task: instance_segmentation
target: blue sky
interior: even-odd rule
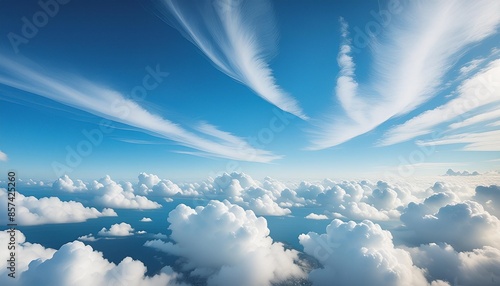
[[[410,164],[414,175],[441,175],[449,168],[485,172],[498,169],[500,164],[499,61],[498,17],[493,2],[470,3],[389,1],[304,1],[240,2],[209,1],[201,3],[158,1],[73,1],[50,8],[54,15],[48,15],[36,1],[1,1],[0,6],[0,119],[0,166],[14,169],[27,178],[54,179],[65,173],[81,178],[93,178],[108,174],[116,178],[135,178],[139,172],[149,172],[173,179],[204,178],[221,172],[242,171],[257,177],[271,176],[281,178],[362,177],[395,171]],[[37,31],[27,36],[24,19],[31,23],[39,21]],[[103,118],[113,125],[113,129],[102,129]],[[85,132],[96,135],[94,143],[85,136]],[[80,159],[70,156],[74,150]]]

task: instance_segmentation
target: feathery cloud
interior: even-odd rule
[[[297,101],[278,86],[267,61],[269,57],[276,48],[277,34],[270,5],[267,1],[263,0],[242,1],[218,0],[208,2],[167,0],[158,0],[156,6],[160,13],[160,17],[178,30],[187,39],[200,49],[212,62],[223,73],[247,86],[263,99],[283,110],[304,119],[308,118],[301,109]]]

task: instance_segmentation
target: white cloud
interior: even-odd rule
[[[316,258],[321,263],[322,268],[312,270],[309,274],[309,278],[313,285],[331,285],[334,280],[336,285],[428,285],[422,270],[414,266],[411,258],[408,252],[394,247],[391,233],[384,230],[378,225],[367,220],[357,223],[350,221],[345,223],[336,219],[327,226],[325,235],[312,232],[300,235],[299,240],[306,253]]]
[[[266,220],[262,217],[256,217],[253,211],[246,211],[239,206],[228,202],[210,201],[206,207],[198,207],[194,209],[182,204],[178,205],[169,215],[168,220],[172,233],[170,237],[173,242],[163,242],[159,240],[149,241],[145,245],[185,258],[184,270],[191,270],[190,275],[203,277],[207,278],[208,285],[268,285],[296,277],[303,277],[304,273],[299,266],[294,262],[298,260],[298,253],[294,250],[285,250],[281,243],[274,242],[269,235],[269,231]]]
[[[38,199],[32,196],[27,197],[18,192],[15,199],[16,209],[16,223],[20,225],[35,225],[53,223],[59,223],[82,222],[92,218],[96,218],[106,216],[116,216],[115,210],[107,209],[105,208],[101,213],[95,208],[84,207],[80,202],[70,201],[62,201],[57,197],[45,197]],[[0,187],[0,213],[6,213],[7,207],[7,190]],[[7,216],[0,216],[0,223],[4,224],[7,223]]]
[[[430,243],[446,243],[451,245],[456,249],[460,251],[468,251],[485,246],[500,247],[500,242],[497,237],[500,237],[500,222],[498,218],[486,212],[481,204],[473,201],[466,201],[447,205],[442,207],[436,212],[436,206],[427,201],[420,204],[410,203],[401,216],[401,220],[412,234],[411,236],[404,238],[408,243],[415,245]]]
[[[144,217],[139,221],[144,222],[152,222],[152,219],[150,218]]]
[[[7,161],[8,159],[8,158],[7,154],[3,152],[0,150],[0,161]]]
[[[409,250],[412,256],[415,265],[426,270],[427,274],[430,279],[438,279],[447,281],[452,285],[463,285],[492,286],[497,285],[500,280],[500,250],[495,248],[486,246],[482,248],[466,252],[457,252],[452,246],[445,244],[438,244],[432,243],[427,245],[423,245]]]
[[[498,218],[500,218],[500,186],[492,185],[488,187],[484,186],[477,186],[475,190],[475,194],[473,199],[481,203],[488,212],[494,215]]]
[[[470,61],[465,65],[462,67],[461,67],[459,71],[461,75],[466,75],[477,68],[480,65],[486,60],[485,58],[481,58],[479,59],[475,59]]]
[[[423,141],[417,141],[417,144],[423,146],[433,146],[454,144],[458,144],[465,145],[459,150],[468,151],[500,151],[500,130],[493,130],[495,131],[479,132],[469,132],[453,135],[446,136],[440,139],[431,140]]]
[[[73,181],[68,175],[63,175],[54,182],[52,186],[55,190],[67,192],[78,192],[87,191],[87,188],[85,184],[80,180]]]
[[[94,181],[88,185],[89,190],[96,194],[94,201],[99,204],[109,207],[129,209],[153,209],[160,208],[162,205],[150,200],[144,196],[135,195],[132,189],[125,191],[123,186],[113,181],[108,175],[98,181]]]
[[[5,56],[0,55],[0,64],[2,68],[0,74],[0,83],[11,87],[45,97],[55,101],[90,113],[97,116],[136,128],[156,137],[167,139],[198,151],[192,152],[178,152],[182,153],[256,162],[269,162],[281,158],[267,151],[253,148],[249,144],[237,145],[227,141],[223,138],[207,139],[205,134],[194,133],[184,128],[180,125],[151,112],[142,107],[134,101],[127,98],[122,94],[114,90],[97,85],[82,78],[65,73],[63,77],[69,80],[61,81],[56,80],[62,77],[59,73],[45,69],[41,69],[32,64],[23,64],[21,59],[14,60]]]
[[[500,14],[496,12],[500,9],[500,2],[486,1],[415,1],[400,3],[402,13],[390,15],[390,24],[382,29],[380,37],[371,37],[364,35],[365,40],[370,47],[373,55],[373,68],[370,82],[363,83],[355,90],[356,83],[351,76],[345,85],[349,89],[343,88],[342,82],[337,88],[344,92],[336,95],[344,108],[344,113],[337,113],[332,118],[328,118],[313,131],[314,135],[310,149],[323,149],[340,144],[369,131],[390,119],[407,113],[436,95],[445,75],[457,60],[474,43],[478,42],[495,33],[500,20]],[[416,136],[428,133],[429,129],[419,128],[400,128],[390,132],[382,142],[384,146],[407,140]],[[347,59],[344,63],[340,62],[341,71],[346,70],[349,57],[342,45],[338,57]],[[360,45],[356,40],[355,36],[351,46]],[[357,90],[356,96],[345,95]]]
[[[325,220],[329,219],[329,217],[323,214],[319,214],[312,213],[308,214],[305,218],[307,219],[316,220]]]
[[[133,233],[134,229],[130,226],[132,225],[123,222],[119,224],[113,224],[108,231],[106,228],[102,228],[98,233],[98,235],[105,236],[128,236],[133,235]]]
[[[454,98],[446,103],[434,109],[425,111],[402,124],[394,127],[385,133],[383,140],[379,144],[383,146],[390,145],[409,140],[421,135],[433,133],[435,127],[443,123],[456,119],[462,119],[461,121],[450,125],[452,130],[488,119],[483,116],[472,118],[468,118],[468,112],[473,111],[481,107],[497,104],[500,100],[500,89],[497,83],[500,76],[500,60],[494,60],[486,67],[470,78],[464,81],[458,88],[458,95]],[[449,135],[443,132],[444,138],[433,140],[429,142],[449,142],[445,144],[460,143],[467,143],[461,134]],[[491,112],[486,117],[491,117]]]
[[[246,1],[243,5],[242,1],[217,0],[209,4],[192,1],[185,1],[167,0],[159,2],[157,6],[161,17],[180,31],[182,35],[199,48],[213,63],[217,68],[230,77],[244,84],[265,100],[283,110],[293,114],[303,119],[307,119],[297,101],[285,92],[277,85],[270,68],[266,60],[277,46],[277,33],[270,5],[267,1]]]
[[[263,196],[256,198],[251,198],[247,200],[248,208],[254,211],[258,215],[270,215],[281,216],[291,214],[291,212],[289,209],[280,207],[277,203],[273,201],[269,195],[265,194]]]
[[[468,118],[464,120],[450,125],[450,129],[455,129],[462,128],[468,126],[486,122],[500,119],[500,109],[496,109],[494,110],[490,111],[479,114]],[[498,108],[498,106],[495,106],[495,108]]]
[[[145,276],[146,268],[142,262],[126,257],[117,265],[103,258],[102,252],[93,251],[93,248],[78,241],[71,242],[64,245],[58,250],[47,249],[40,245],[26,242],[24,236],[21,232],[17,232],[17,254],[16,285],[38,285],[42,286],[63,285],[72,285],[79,286],[94,285],[98,286],[113,285],[179,285],[176,281],[179,276],[168,266],[162,269],[161,273],[151,277]],[[7,276],[7,261],[3,258],[0,262],[0,282],[4,285],[11,285],[13,279]],[[3,246],[8,244],[9,234],[3,230],[0,234],[0,241]]]

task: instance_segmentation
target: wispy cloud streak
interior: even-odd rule
[[[8,86],[48,98],[55,101],[87,112],[98,116],[134,127],[154,136],[174,141],[180,145],[197,150],[188,154],[225,158],[244,161],[269,162],[281,158],[268,151],[253,148],[243,140],[226,132],[221,131],[214,127],[203,123],[194,128],[208,131],[196,134],[169,120],[150,112],[117,91],[97,85],[80,77],[58,73],[42,72],[36,67],[32,65],[25,65],[0,55],[0,84]],[[213,140],[202,137],[203,133],[210,134]],[[66,80],[57,80],[62,77]]]
[[[455,62],[471,45],[495,33],[500,21],[500,1],[453,1],[407,1],[401,15],[394,15],[391,21],[379,37],[371,39],[370,45],[373,57],[373,67],[369,81],[360,84],[354,96],[347,93],[337,79],[337,98],[344,110],[328,118],[316,127],[310,149],[323,149],[340,144],[369,131],[392,118],[406,114],[436,95],[445,76]],[[341,70],[339,79],[343,77],[346,67],[339,62]],[[346,56],[345,49],[342,44],[338,57]],[[344,38],[346,33],[341,31]],[[344,31],[344,25],[340,28]]]
[[[213,63],[222,72],[247,86],[262,98],[281,109],[304,119],[308,118],[304,113],[296,100],[280,88],[277,84],[267,60],[277,47],[277,34],[269,2],[261,0],[249,1],[238,0],[234,1],[228,0],[203,1],[173,0],[159,0],[155,2],[161,18],[181,32],[184,36],[201,50]]]
[[[459,120],[451,125],[442,128],[443,132],[448,129],[453,130],[465,127],[482,122],[495,119],[500,119],[500,114],[497,110],[474,116],[469,115],[474,111],[486,107],[495,108],[500,102],[500,60],[495,60],[482,70],[472,77],[465,81],[459,86],[457,91],[458,95],[446,103],[433,109],[422,113],[414,117],[402,124],[392,128],[384,134],[384,138],[379,143],[380,146],[387,146],[406,141],[422,135],[432,133],[435,127],[447,122]],[[457,142],[456,139],[461,137],[457,134],[452,142]],[[459,130],[454,132],[460,132]]]

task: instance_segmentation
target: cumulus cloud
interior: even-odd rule
[[[274,242],[269,235],[269,231],[266,220],[262,217],[258,217],[251,211],[246,211],[239,206],[228,202],[211,201],[204,207],[200,206],[194,209],[182,204],[178,205],[169,215],[168,219],[172,242],[163,242],[159,240],[148,241],[145,245],[185,258],[184,270],[191,271],[189,275],[207,278],[208,285],[269,285],[290,279],[304,276],[304,272],[296,263],[298,259],[298,252],[294,250],[285,250],[281,243]]]
[[[74,181],[67,175],[63,175],[54,182],[52,186],[54,190],[62,191],[67,192],[78,192],[87,191],[87,187],[83,181],[79,180]]]
[[[408,242],[415,245],[431,243],[445,243],[449,244],[459,251],[468,251],[485,246],[500,247],[500,242],[497,237],[500,237],[500,222],[498,218],[485,211],[482,205],[473,201],[468,201],[452,204],[448,204],[434,211],[435,208],[428,201],[420,204],[410,203],[401,216],[401,220],[412,234],[404,239]]]
[[[429,285],[422,271],[413,264],[410,254],[402,249],[395,248],[392,241],[392,236],[390,232],[384,230],[378,225],[367,220],[357,223],[351,221],[345,222],[335,219],[328,225],[324,234],[311,233],[299,235],[299,240],[306,253],[316,258],[321,263],[322,268],[312,270],[309,274],[309,278],[313,285],[331,285],[334,280],[336,285]]]
[[[500,250],[489,246],[465,252],[458,252],[451,246],[447,244],[440,244],[433,243],[414,248],[409,250],[412,256],[414,263],[419,267],[426,270],[426,273],[429,279],[438,279],[446,281],[453,285],[463,285],[492,286],[497,285],[500,281]]]
[[[305,218],[307,219],[316,220],[325,220],[329,219],[329,217],[323,214],[319,214],[312,213],[308,214]]]
[[[498,218],[500,218],[500,186],[492,185],[488,187],[484,186],[477,186],[475,190],[475,194],[473,199],[481,203],[485,208],[488,212],[494,215]]]
[[[105,208],[100,212],[95,208],[85,207],[80,202],[70,201],[62,201],[57,197],[45,197],[38,199],[32,196],[27,197],[18,192],[16,195],[16,223],[20,225],[35,225],[53,223],[59,223],[82,222],[89,219],[107,216],[116,216],[117,214],[114,210]],[[6,189],[0,188],[0,213],[6,213],[7,209],[7,199],[8,197]],[[0,218],[0,223],[4,224],[7,223],[5,215]]]
[[[117,224],[113,224],[108,231],[106,228],[102,228],[98,233],[98,235],[105,236],[128,236],[133,235],[133,233],[134,229],[132,228],[130,224],[122,222],[123,223]]]
[[[279,216],[291,214],[290,210],[279,205],[281,193],[283,189],[283,185],[272,179],[268,178],[264,181],[264,185],[270,189],[262,188],[260,182],[243,173],[238,173],[234,172],[230,174],[224,173],[198,186],[197,192],[206,198],[217,199],[226,199],[232,203],[238,204],[246,209],[250,209],[258,215],[268,215]]]
[[[38,244],[32,244],[25,241],[25,237],[21,232],[17,232],[17,265],[16,272],[18,285],[39,285],[43,286],[62,285],[79,285],[83,286],[90,285],[102,286],[109,285],[178,285],[177,280],[180,276],[168,266],[162,269],[161,273],[151,277],[145,276],[146,268],[142,262],[126,257],[117,265],[103,258],[102,252],[93,251],[93,248],[78,241],[71,242],[64,245],[58,250],[47,249]],[[11,285],[12,280],[7,275],[7,261],[3,258],[0,262],[0,282],[4,285]],[[2,245],[7,245],[9,238],[9,234],[3,230],[0,234],[0,241]]]
[[[139,221],[144,222],[152,222],[152,219],[150,218],[144,217]]]
[[[148,199],[147,197],[134,194],[133,189],[125,190],[123,186],[112,180],[109,176],[106,176],[98,181],[94,181],[88,186],[96,195],[94,201],[99,204],[109,207],[128,209],[153,209],[160,208],[161,205]]]

